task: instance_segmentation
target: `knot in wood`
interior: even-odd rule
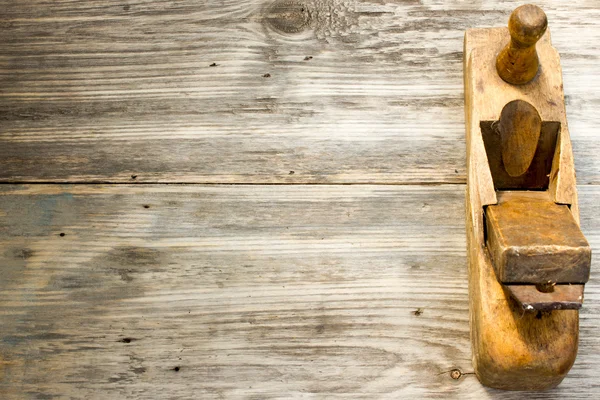
[[[301,2],[290,0],[279,0],[275,2],[267,9],[265,19],[269,26],[275,30],[287,34],[293,34],[301,32],[308,28],[310,21],[310,14],[307,6]]]

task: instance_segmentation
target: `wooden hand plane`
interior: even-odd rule
[[[573,158],[565,110],[560,57],[551,44],[546,15],[535,5],[523,5],[511,14],[507,28],[470,29],[466,32],[464,44],[464,68],[467,162],[466,218],[469,270],[470,319],[474,369],[483,385],[508,390],[543,390],[557,386],[573,365],[578,347],[579,319],[578,309],[582,306],[584,287],[590,274],[591,250],[579,227],[579,216]]]

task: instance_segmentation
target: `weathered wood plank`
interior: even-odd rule
[[[464,186],[298,185],[294,186],[78,185],[1,185],[0,190],[0,316],[0,396],[4,399],[39,398],[340,398],[391,398],[522,399],[522,393],[499,392],[482,387],[473,375],[466,374],[453,381],[451,369],[471,373],[464,219]],[[533,400],[560,397],[587,399],[598,397],[600,305],[599,278],[594,273],[586,288],[586,300],[581,313],[581,341],[577,363],[558,390],[526,395]],[[581,227],[596,252],[600,247],[600,186],[580,187]]]
[[[297,0],[153,1],[95,0],[79,1],[1,0],[0,27],[0,181],[258,183],[372,183],[465,182],[462,59],[463,33],[470,26],[503,26],[515,4],[488,0],[467,4],[461,1],[411,1]],[[562,55],[568,114],[580,184],[600,183],[600,155],[596,133],[600,103],[597,67],[600,57],[600,11],[595,0],[559,1],[538,1],[548,15],[556,47]]]

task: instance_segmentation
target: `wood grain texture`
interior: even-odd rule
[[[484,0],[469,4],[462,1],[298,0],[153,1],[105,0],[70,1],[0,0],[0,180],[6,182],[34,181],[55,182],[99,182],[374,183],[465,182],[462,71],[462,39],[467,27],[504,26],[515,3]],[[580,184],[600,183],[600,153],[596,137],[600,87],[597,71],[600,54],[600,11],[595,0],[539,1],[553,29],[555,46],[562,55],[568,113]]]
[[[528,283],[532,284],[563,283],[585,283],[589,279],[591,254],[589,245],[574,218],[568,206],[557,204],[551,201],[547,192],[498,191],[498,205],[490,205],[485,209],[486,244],[498,281],[504,283]]]
[[[179,0],[0,0],[0,182],[376,183],[425,186],[100,185],[0,185],[0,399],[49,399],[390,398],[521,399],[522,395],[483,388],[472,373],[468,321],[468,301],[463,209],[465,170],[462,64],[463,33],[468,27],[503,26],[515,3],[393,0]],[[597,131],[600,11],[595,0],[539,1],[548,15],[562,60],[569,123],[580,184],[600,183]],[[581,314],[580,354],[570,374],[555,392],[527,394],[530,399],[598,397],[600,305],[597,279],[592,273]],[[594,250],[600,248],[598,187],[581,187],[581,226]]]
[[[506,393],[484,388],[471,373],[463,203],[465,186],[313,186],[60,185],[0,186],[0,262],[3,268],[0,292],[2,323],[0,327],[0,392],[2,399],[59,398],[158,398],[181,399],[204,398],[389,398],[522,399],[522,393]],[[581,312],[580,352],[574,367],[558,390],[527,395],[534,400],[561,397],[585,399],[598,397],[600,298],[598,275],[592,275]],[[600,249],[600,187],[581,187],[581,227],[594,249]]]
[[[480,127],[486,152],[488,164],[490,169],[495,190],[536,189],[548,189],[552,170],[552,163],[556,154],[557,143],[557,139],[560,135],[561,129],[560,123],[556,122],[542,122],[537,149],[528,170],[523,175],[516,177],[510,176],[506,171],[502,157],[502,141],[497,128],[497,121],[482,121]]]
[[[511,177],[519,177],[526,173],[530,167],[539,145],[539,141],[542,128],[542,121],[536,109],[530,104],[521,100],[514,100],[505,105],[500,115],[498,122],[498,132],[501,139],[502,146],[501,151],[504,168]],[[552,156],[548,157],[551,163],[554,153],[552,151]]]

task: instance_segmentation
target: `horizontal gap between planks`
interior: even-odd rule
[[[300,182],[294,183],[272,182],[261,183],[259,182],[227,182],[223,183],[215,182],[156,182],[148,181],[138,182],[132,179],[130,182],[116,181],[8,181],[0,182],[0,185],[104,185],[165,185],[197,185],[208,186],[212,185],[217,186],[349,186],[353,185],[386,186],[433,186],[456,185],[466,185],[466,182],[397,182],[385,183],[371,182],[340,182],[336,183],[318,182]]]
[[[134,185],[145,186],[163,185],[182,186],[448,186],[452,185],[461,186],[465,186],[468,182],[389,182],[385,183],[375,182],[340,182],[336,183],[318,182],[301,182],[295,183],[269,182],[265,183],[255,182],[228,182],[224,183],[214,182],[159,182],[151,181],[137,182],[132,180],[131,182],[116,181],[26,181],[0,182],[0,186],[19,185],[100,185],[123,186],[130,186]],[[600,182],[588,182],[584,183],[577,183],[577,187],[590,186],[600,186]]]

